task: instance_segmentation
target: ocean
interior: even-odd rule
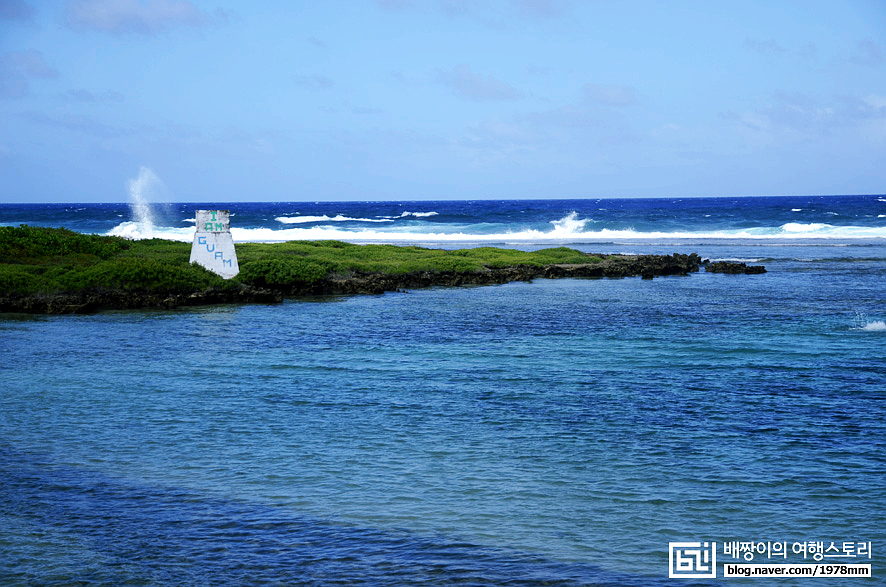
[[[81,232],[192,241],[196,208],[229,209],[235,242],[325,239],[449,248],[491,246],[535,249],[558,245],[599,253],[697,253],[707,259],[766,265],[766,274],[582,280],[565,279],[355,296],[290,299],[281,304],[106,312],[87,316],[0,316],[0,585],[425,585],[606,586],[729,585],[728,564],[817,564],[818,577],[752,577],[738,583],[757,585],[873,585],[886,578],[886,196],[864,196],[599,200],[230,203],[0,204],[0,224],[64,227]],[[852,577],[846,564],[871,565],[873,578]]]

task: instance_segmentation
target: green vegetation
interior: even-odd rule
[[[23,225],[19,227],[0,227],[0,294],[32,295],[107,290],[119,290],[135,292],[191,292],[214,286],[225,287],[225,280],[197,265],[189,265],[189,244],[161,240],[129,241],[123,238],[81,234],[65,229],[36,228]]]
[[[353,272],[399,274],[418,272],[476,272],[486,267],[531,266],[539,267],[551,264],[583,264],[600,262],[600,257],[591,257],[578,251],[563,247],[530,252],[488,247],[453,250],[430,249],[413,246],[375,245],[359,245],[336,241],[292,241],[277,244],[247,243],[236,245],[242,280],[252,279],[252,263],[261,263],[263,268],[275,272],[287,270],[308,282],[320,279],[330,274],[345,274]],[[279,260],[281,264],[270,264],[268,260]]]
[[[444,273],[473,273],[488,268],[598,263],[601,259],[567,248],[554,248],[531,252],[486,247],[451,251],[410,246],[376,245],[358,245],[335,241],[295,241],[275,244],[255,243],[238,244],[236,248],[241,272],[235,279],[226,280],[189,261],[191,243],[155,239],[135,241],[114,237],[81,234],[65,229],[22,227],[0,227],[0,295],[26,295],[109,290],[140,292],[180,292],[199,291],[210,287],[235,288],[241,284],[282,289],[319,282],[328,277],[365,273],[407,274],[417,272]]]
[[[0,227],[0,263],[39,264],[49,258],[73,255],[89,258],[108,259],[130,247],[131,243],[124,238],[81,234],[65,229],[50,229],[36,228],[22,225],[18,228],[10,227]]]

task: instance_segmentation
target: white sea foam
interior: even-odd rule
[[[162,183],[158,176],[149,168],[142,166],[136,179],[129,180],[128,185],[131,207],[137,228],[136,229],[139,236],[133,236],[129,238],[153,238],[154,220],[150,203],[151,197],[155,195]]]
[[[403,218],[411,216],[420,218],[424,217],[428,217],[438,215],[438,213],[434,211],[429,212],[403,212],[399,217]]]
[[[274,218],[279,222],[285,224],[301,224],[321,222],[344,222],[348,221],[357,222],[393,222],[391,218],[378,219],[356,218],[347,217],[340,214],[333,217],[327,215],[319,216],[294,216],[292,217],[282,216]]]
[[[820,223],[789,223],[779,226],[729,230],[701,231],[641,231],[633,228],[621,229],[594,228],[599,224],[591,219],[581,219],[573,212],[564,217],[549,222],[549,229],[524,228],[516,230],[489,223],[472,225],[430,224],[408,225],[390,224],[386,231],[368,227],[336,226],[332,223],[342,223],[348,217],[332,218],[301,216],[276,218],[282,224],[296,226],[249,228],[232,226],[231,231],[236,242],[276,242],[292,240],[339,240],[353,242],[410,243],[537,243],[541,244],[590,243],[621,241],[651,241],[715,239],[741,240],[836,239],[886,239],[886,227],[837,226]],[[154,227],[150,233],[159,238],[190,241],[193,237],[193,227]],[[108,233],[131,238],[148,238],[136,222],[123,222]],[[281,218],[294,218],[283,222]]]
[[[156,200],[164,188],[163,183],[157,175],[149,168],[141,166],[137,177],[128,181],[128,189],[133,221],[124,221],[106,234],[133,239],[168,238],[156,232],[154,211],[151,202]]]
[[[193,239],[194,231],[194,227],[164,227],[152,226],[149,231],[145,231],[140,223],[132,221],[128,221],[120,224],[111,229],[107,234],[111,236],[118,236],[134,240],[156,238],[168,240],[189,241]]]
[[[803,233],[819,231],[830,227],[829,225],[821,223],[811,223],[807,224],[795,223],[787,223],[781,226],[781,230],[787,233]]]
[[[780,231],[785,235],[789,235],[793,237],[816,238],[881,238],[886,237],[886,227],[837,226],[824,223],[786,223],[780,227]],[[769,236],[780,236],[778,234]]]
[[[573,211],[563,218],[549,222],[555,227],[550,235],[556,237],[571,236],[582,233],[584,228],[589,219],[579,219],[577,212]]]
[[[852,330],[873,331],[886,331],[886,322],[879,320],[870,320],[864,312],[857,312],[855,317],[853,320]]]

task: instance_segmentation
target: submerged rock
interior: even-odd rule
[[[745,263],[741,262],[718,261],[706,264],[705,268],[707,272],[715,273],[736,274],[759,274],[766,273],[765,266],[760,265],[754,266],[749,266]]]

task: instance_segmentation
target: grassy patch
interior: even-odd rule
[[[131,242],[123,238],[81,234],[65,229],[57,229],[39,228],[22,225],[18,227],[0,227],[0,263],[25,264],[51,262],[53,259],[63,257],[67,258],[80,257],[87,263],[90,258],[101,259],[108,259],[131,247]]]
[[[201,267],[189,263],[190,244],[157,239],[142,241],[131,241],[117,237],[81,234],[64,229],[37,228],[24,225],[20,227],[0,227],[0,293],[21,295],[71,293],[95,290],[114,290],[155,292],[187,292],[201,290],[211,286],[226,286],[226,281]]]
[[[251,263],[275,259],[285,260],[310,272],[305,281],[320,279],[327,274],[345,274],[353,272],[400,274],[419,272],[464,272],[481,271],[484,267],[529,266],[542,266],[555,263],[582,264],[600,262],[600,257],[591,257],[578,251],[563,247],[531,252],[488,247],[453,250],[430,249],[413,246],[375,245],[359,245],[337,241],[293,241],[284,243],[267,244],[259,243],[244,243],[236,246],[242,272],[252,274],[247,268]],[[325,269],[326,274],[319,275],[320,269]]]
[[[241,273],[232,280],[226,280],[189,261],[191,243],[155,239],[131,241],[117,237],[79,234],[65,229],[23,227],[0,227],[0,294],[70,293],[101,289],[132,291],[197,291],[212,287],[236,287],[241,283],[263,287],[279,288],[315,283],[333,275],[345,276],[355,273],[404,274],[418,272],[464,273],[511,266],[542,266],[550,264],[583,264],[600,262],[600,258],[562,247],[530,252],[488,247],[454,250],[429,249],[412,246],[377,245],[358,245],[337,241],[294,241],[283,243],[244,243],[235,245]]]

